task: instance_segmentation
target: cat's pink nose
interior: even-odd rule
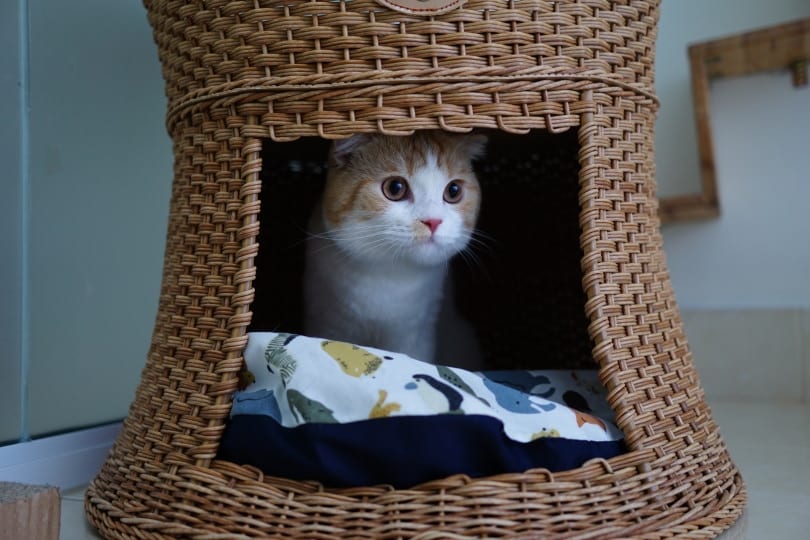
[[[421,222],[425,224],[430,230],[432,235],[436,230],[442,222],[442,220],[440,219],[427,219],[425,220],[421,220]]]

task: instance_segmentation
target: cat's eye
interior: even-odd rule
[[[448,184],[445,189],[443,199],[448,203],[454,204],[459,202],[463,198],[463,193],[462,182],[454,180],[449,183]]]
[[[409,190],[407,181],[403,178],[398,176],[393,176],[385,179],[382,184],[382,191],[385,197],[393,201],[399,201],[405,198],[408,194],[408,190]]]

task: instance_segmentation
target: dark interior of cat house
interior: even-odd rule
[[[558,134],[534,131],[528,135],[514,135],[491,131],[485,157],[477,163],[477,173],[482,186],[482,206],[478,226],[480,243],[471,246],[472,257],[456,257],[453,264],[457,303],[465,317],[473,323],[482,348],[487,368],[553,369],[594,367],[585,313],[585,296],[582,285],[579,215],[579,171],[577,131]],[[263,151],[262,183],[259,246],[251,331],[267,330],[302,333],[302,282],[307,221],[323,187],[329,142],[318,138],[304,138],[288,143],[266,142]]]

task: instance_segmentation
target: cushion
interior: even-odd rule
[[[595,370],[539,371],[495,371],[475,372],[422,362],[402,354],[336,341],[285,333],[251,332],[244,359],[255,381],[234,396],[231,416],[220,444],[220,458],[258,467],[267,474],[299,480],[317,480],[328,486],[341,487],[382,484],[403,488],[457,473],[475,477],[540,468],[557,471],[579,467],[588,459],[613,457],[624,451],[621,431],[612,423],[612,414]]]

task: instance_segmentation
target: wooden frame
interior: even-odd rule
[[[763,71],[790,69],[793,73],[793,84],[798,87],[807,85],[807,63],[810,59],[810,18],[692,45],[688,48],[701,178],[701,193],[675,196],[661,199],[659,212],[662,222],[670,222],[713,218],[720,215],[720,207],[717,188],[709,105],[709,84],[712,79],[747,75]]]

